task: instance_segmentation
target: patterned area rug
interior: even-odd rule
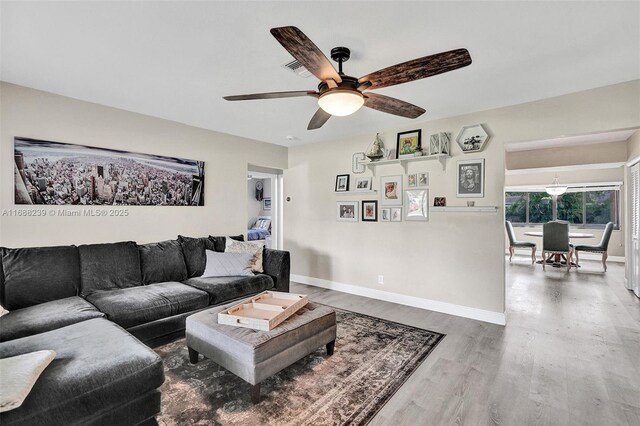
[[[352,312],[336,309],[338,326],[334,355],[328,357],[324,346],[286,369],[262,382],[262,401],[255,406],[250,401],[249,384],[211,361],[203,358],[195,366],[189,363],[185,340],[181,339],[155,349],[164,360],[166,380],[162,388],[162,414],[156,418],[160,425],[302,425],[366,425],[445,336],[444,335]]]

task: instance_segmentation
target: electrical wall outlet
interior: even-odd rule
[[[382,275],[378,275],[378,284],[383,285],[384,283],[384,276]]]

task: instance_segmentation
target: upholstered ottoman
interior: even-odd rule
[[[251,384],[251,398],[253,403],[258,403],[260,399],[260,382],[313,352],[322,345],[326,345],[327,354],[332,356],[336,337],[336,315],[334,310],[329,307],[310,302],[292,316],[269,332],[218,324],[218,313],[234,304],[212,308],[187,317],[186,322],[186,339],[191,363],[197,363],[200,353]]]

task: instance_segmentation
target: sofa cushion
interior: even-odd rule
[[[2,297],[1,304],[10,311],[54,300],[77,295],[80,287],[80,272],[78,248],[74,246],[59,246],[55,247],[43,247],[10,249],[2,248],[2,267],[4,274],[4,282],[0,291]]]
[[[169,240],[160,242],[141,245],[138,246],[140,257],[142,277],[142,281],[144,285],[163,282],[180,281],[187,279],[187,270],[180,242],[176,240]]]
[[[12,311],[7,315],[0,318],[0,342],[6,341],[41,333],[60,328],[83,321],[91,319],[104,317],[104,314],[100,312],[92,305],[80,297],[74,296],[67,298],[48,302],[17,310]]]
[[[254,255],[249,253],[220,253],[206,249],[206,267],[204,272],[201,277],[203,278],[208,277],[239,276],[252,276],[252,262]]]
[[[225,253],[249,253],[252,255],[251,266],[251,271],[260,273],[264,272],[263,267],[263,259],[264,243],[255,241],[244,242],[234,241],[230,239],[226,243]]]
[[[179,314],[196,310],[208,306],[209,299],[207,293],[178,282],[168,282],[145,286],[95,292],[87,296],[87,300],[93,304],[102,312],[106,314],[108,319],[125,328],[131,327]]]
[[[188,273],[188,278],[201,276],[205,269],[206,263],[205,249],[213,250],[213,243],[209,241],[209,239],[205,237],[196,238],[179,235],[178,240],[181,245]]]
[[[97,318],[37,335],[0,343],[0,358],[9,357],[40,350],[53,350],[58,355],[44,371],[20,408],[0,414],[0,423],[4,426],[16,424],[80,424],[79,419],[85,419],[126,404],[145,394],[152,392],[165,381],[161,358],[153,351],[115,324],[105,319]]]
[[[213,248],[206,248],[212,250],[218,252],[224,252],[226,247],[226,238],[228,237],[222,236],[209,236],[209,240],[213,243]],[[228,238],[238,241],[244,241],[244,235],[241,234],[236,236],[229,236]]]
[[[199,289],[205,291],[209,294],[209,304],[215,305],[228,301],[261,292],[273,288],[273,279],[267,275],[259,274],[258,275],[246,276],[224,277],[191,278],[184,283]]]
[[[86,296],[96,291],[127,288],[141,285],[141,278],[140,257],[136,242],[123,242],[104,244],[82,245],[78,247],[80,258],[81,288],[81,296]]]

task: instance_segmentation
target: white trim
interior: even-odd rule
[[[305,276],[294,274],[290,274],[291,281],[346,293],[399,304],[467,318],[500,325],[506,325],[506,312],[501,313],[438,301],[411,296],[349,284]]]
[[[634,158],[628,160],[626,164],[627,167],[630,167],[634,165],[639,162],[640,162],[640,155],[639,155]]]
[[[497,206],[449,206],[434,206],[430,208],[432,212],[452,212],[475,213],[495,213],[499,210]]]
[[[588,260],[601,261],[603,255],[599,254],[586,252],[580,252],[579,257],[580,260]],[[625,264],[626,260],[624,256],[607,256],[607,262],[620,263]],[[531,248],[515,247],[516,250],[520,249],[524,250],[528,250],[529,254],[527,257],[530,259],[530,254]],[[509,251],[505,251],[505,256],[509,256]]]
[[[578,165],[533,168],[523,169],[509,169],[505,170],[505,175],[535,174],[542,173],[548,173],[569,172],[585,170],[613,169],[625,166],[626,162],[612,162],[608,163],[598,163]]]
[[[574,183],[565,183],[569,192],[579,192],[601,190],[620,190],[620,188],[624,183],[620,181],[614,181],[612,182],[596,182]],[[513,185],[505,186],[505,192],[545,192],[547,185]]]

